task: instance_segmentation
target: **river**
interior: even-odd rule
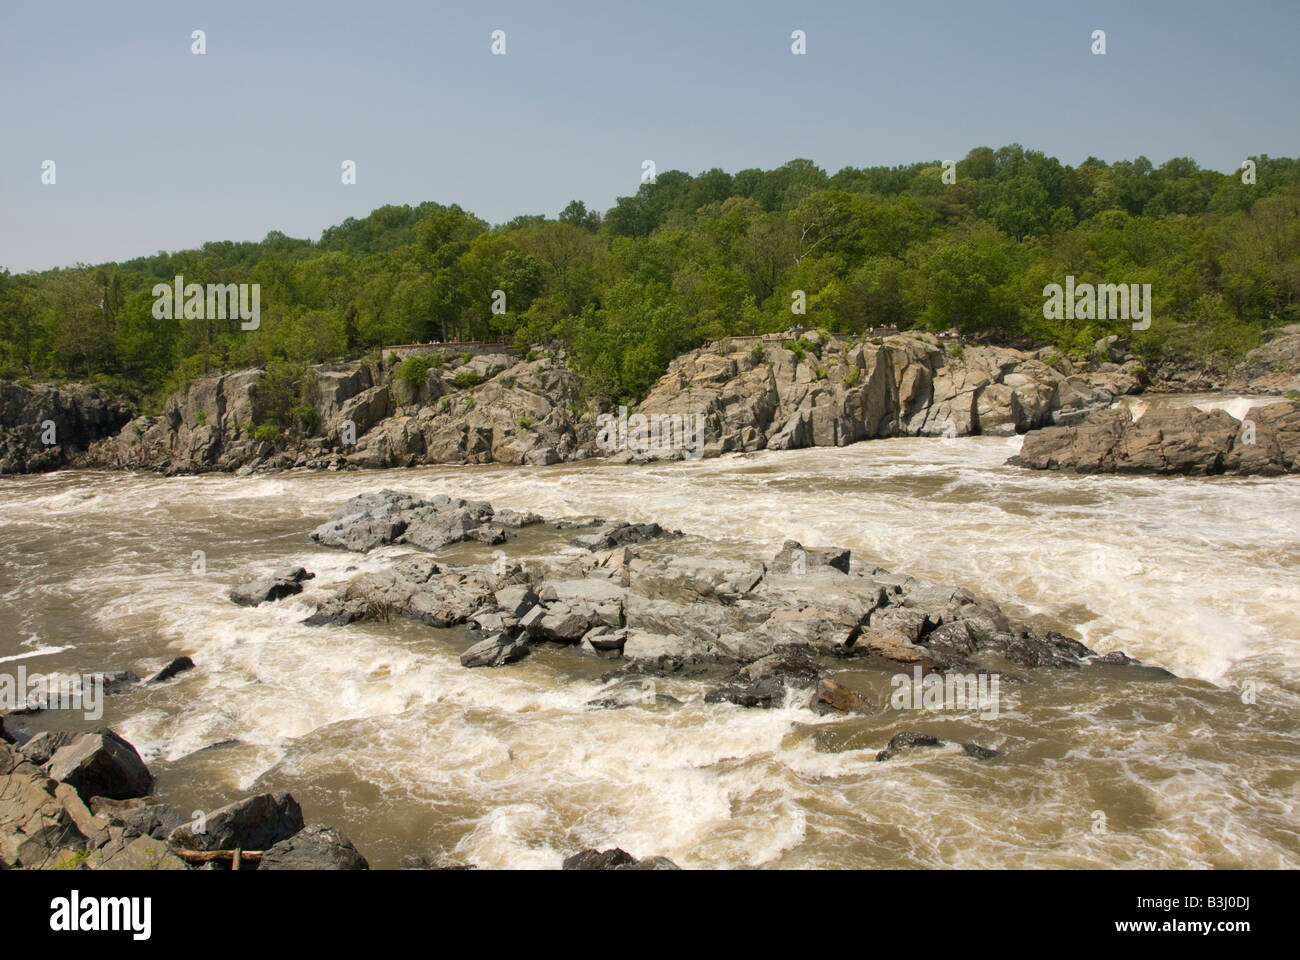
[[[163,478],[150,474],[67,471],[0,481],[0,671],[152,670],[185,653],[198,665],[176,681],[107,698],[103,721],[133,742],[159,778],[155,793],[185,811],[213,808],[252,791],[290,789],[311,821],[337,825],[377,867],[396,867],[406,855],[499,868],[554,867],[577,849],[618,845],[637,856],[666,855],[685,867],[1300,867],[1300,483],[1293,479],[1066,477],[1003,466],[1020,438],[896,439],[654,466],[434,467],[386,471]],[[385,486],[418,494],[450,493],[553,517],[582,514],[660,523],[721,544],[732,555],[768,559],[785,539],[852,548],[854,560],[965,586],[1040,626],[1073,634],[1103,653],[1117,649],[1178,674],[1177,681],[1130,681],[1115,671],[1038,673],[1027,683],[1005,683],[997,719],[959,712],[821,719],[795,701],[772,711],[706,704],[687,681],[662,686],[684,703],[605,710],[588,706],[610,664],[551,649],[505,669],[468,671],[459,664],[463,633],[407,622],[312,628],[299,623],[332,588],[404,548],[360,556],[308,544],[305,535],[347,497]],[[922,754],[877,764],[873,756],[898,729],[918,729],[999,749],[996,761]],[[228,602],[230,587],[290,561],[317,573],[301,596],[249,610]],[[18,730],[77,723],[53,712],[9,721]],[[882,678],[846,670],[845,681],[878,691]],[[556,544],[523,536],[517,549],[550,552]]]

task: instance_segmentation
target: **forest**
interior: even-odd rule
[[[831,175],[808,159],[795,159],[774,170],[663,172],[603,213],[574,200],[555,218],[530,214],[493,226],[457,205],[385,206],[325,230],[317,241],[271,232],[260,242],[213,241],[193,250],[19,274],[0,269],[0,379],[89,382],[157,401],[205,372],[254,365],[292,366],[379,354],[382,346],[415,341],[493,339],[564,345],[594,400],[628,402],[643,396],[675,355],[720,337],[805,327],[849,334],[874,326],[947,330],[990,342],[1052,345],[1064,353],[1084,357],[1108,333],[1131,335],[1134,351],[1153,362],[1171,358],[1207,367],[1228,362],[1257,345],[1268,328],[1300,321],[1300,162],[1260,155],[1230,175],[1203,169],[1188,158],[1105,162],[1091,157],[1076,168],[1017,144],[973,149],[953,167],[936,161],[896,167],[844,168]],[[1152,323],[1139,334],[1109,320],[1044,319],[1044,287],[1069,275],[1081,283],[1151,284]],[[242,330],[238,319],[155,319],[153,287],[181,275],[187,283],[260,284],[261,317],[257,330]]]

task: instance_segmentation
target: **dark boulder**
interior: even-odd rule
[[[153,785],[153,776],[132,745],[106,727],[86,734],[54,752],[50,761],[49,776],[74,788],[85,803],[97,795],[113,799],[123,799],[148,795]]]
[[[148,680],[147,684],[151,685],[164,682],[183,672],[193,669],[195,665],[189,656],[183,656],[174,659],[161,670]]]
[[[258,870],[368,870],[369,866],[366,860],[346,837],[333,827],[311,823],[289,838],[278,842],[265,851],[258,866]]]
[[[195,821],[184,823],[171,832],[166,841],[172,848],[203,851],[240,849],[265,851],[298,833],[305,826],[299,804],[287,791],[273,794],[262,794],[236,801],[208,814],[201,825],[204,832],[197,832]]]
[[[602,851],[586,849],[563,860],[563,870],[606,870],[625,869],[670,870],[681,869],[669,859],[657,856],[638,860],[618,847]]]

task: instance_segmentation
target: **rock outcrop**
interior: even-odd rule
[[[154,780],[132,745],[110,730],[69,737],[49,730],[32,736],[20,750],[0,737],[0,869],[183,870],[194,867],[186,855],[215,851],[219,858],[236,848],[264,853],[260,861],[247,864],[262,869],[368,869],[368,865],[349,840],[331,826],[304,825],[300,805],[288,793],[266,794],[242,799],[209,813],[203,821],[186,821],[179,810],[147,794]]]
[[[1053,351],[1026,352],[1002,347],[961,345],[914,331],[874,340],[808,333],[800,342],[731,337],[676,358],[637,411],[645,416],[700,416],[702,444],[682,443],[645,451],[601,440],[599,413],[582,401],[580,380],[561,349],[527,359],[508,353],[449,359],[412,379],[407,368],[352,362],[311,366],[303,392],[312,408],[290,428],[275,430],[265,371],[250,369],[202,378],[168,400],[162,416],[138,418],[72,461],[83,466],[154,469],[166,473],[313,468],[396,467],[438,463],[498,463],[537,466],[598,456],[635,463],[693,455],[845,444],[879,437],[1022,433],[1041,426],[1073,424],[1146,384],[1142,367],[1116,346],[1107,354],[1122,362],[1098,361],[1077,367]]]
[[[1230,389],[1251,393],[1274,393],[1290,395],[1300,394],[1300,325],[1293,324],[1274,330],[1268,342],[1249,352],[1231,372],[1227,382]]]
[[[0,475],[34,473],[58,469],[74,462],[92,444],[119,431],[132,418],[133,410],[126,401],[112,396],[95,387],[79,384],[66,387],[44,384],[28,388],[12,382],[0,380]]]
[[[851,554],[843,548],[808,549],[789,540],[769,563],[678,552],[657,538],[642,544],[535,561],[452,566],[430,557],[405,558],[377,571],[362,573],[320,604],[308,623],[325,626],[402,616],[440,627],[466,625],[463,666],[501,667],[521,661],[535,645],[551,644],[624,659],[625,666],[607,678],[616,681],[636,676],[676,674],[686,665],[699,677],[716,681],[704,699],[753,707],[782,707],[796,691],[800,702],[820,711],[867,713],[875,709],[866,699],[831,680],[819,658],[851,659],[868,668],[941,670],[1014,667],[1079,668],[1097,662],[1131,664],[1121,653],[1102,658],[1079,642],[1055,633],[1043,635],[1005,615],[996,604],[959,588],[852,565]],[[494,515],[490,504],[441,496],[444,504],[473,504],[472,519]],[[411,506],[403,494],[385,491],[364,502]],[[627,698],[616,689],[593,705],[622,706]],[[558,541],[565,536],[567,524],[550,524]],[[370,521],[352,511],[353,522],[365,526]]]
[[[1000,347],[945,344],[932,335],[911,332],[873,340],[810,336],[798,357],[779,342],[735,338],[677,357],[639,409],[644,414],[696,413],[705,417],[705,456],[735,451],[845,445],[863,440],[894,436],[1012,435],[1050,424],[1073,423],[1124,395],[1142,391],[1145,376],[1137,362],[1092,364],[1081,370],[1050,350],[1029,353]]]
[[[1286,401],[1254,407],[1239,421],[1224,411],[1203,412],[1192,407],[1153,407],[1136,421],[1129,410],[1117,409],[1096,413],[1079,426],[1044,429],[1027,434],[1019,454],[1007,463],[1033,469],[1083,473],[1177,474],[1199,476],[1223,474],[1248,475],[1278,475],[1300,471],[1300,409],[1295,402]]]

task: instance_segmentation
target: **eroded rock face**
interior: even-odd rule
[[[131,419],[133,412],[129,404],[94,387],[80,384],[68,388],[44,384],[28,388],[9,381],[0,380],[0,475],[33,473],[58,469],[74,462],[86,448],[105,437],[115,434]]]
[[[1290,394],[1300,393],[1300,325],[1292,325],[1274,331],[1272,340],[1249,352],[1239,365],[1234,368],[1229,379],[1229,387],[1244,392]]]
[[[918,435],[922,436],[1009,435],[1056,423],[1071,422],[1143,388],[1145,377],[1136,362],[1098,364],[1077,372],[1068,362],[1043,351],[1033,354],[1002,347],[944,345],[932,335],[910,332],[868,342],[830,336],[800,361],[777,341],[729,340],[678,357],[641,406],[641,413],[698,413],[706,419],[706,456],[729,452],[842,445],[879,437]]]
[[[614,462],[639,463],[692,455],[847,444],[879,437],[1020,433],[1043,426],[1076,424],[1122,395],[1142,391],[1146,374],[1122,349],[1108,350],[1119,361],[1091,363],[1079,368],[1049,351],[1027,352],[1001,347],[948,345],[927,333],[909,332],[872,340],[810,334],[816,345],[799,361],[778,342],[733,337],[678,356],[636,413],[701,416],[704,445],[643,451],[598,448],[598,413],[584,404],[581,381],[560,349],[529,360],[505,352],[429,369],[423,382],[411,385],[391,367],[351,363],[312,366],[314,426],[296,428],[273,444],[251,434],[270,417],[259,368],[205,377],[169,399],[162,417],[140,417],[75,457],[79,465],[115,468],[148,468],[170,473],[288,468],[397,467],[440,463],[502,463],[537,467],[600,455]]]
[[[1296,472],[1300,454],[1300,407],[1289,401],[1252,408],[1240,422],[1222,410],[1203,412],[1192,407],[1154,407],[1136,421],[1128,410],[1117,409],[1100,412],[1076,427],[1042,429],[1028,434],[1020,452],[1007,463],[1034,469],[1086,473],[1176,474],[1202,476],[1226,473],[1272,475]]]

